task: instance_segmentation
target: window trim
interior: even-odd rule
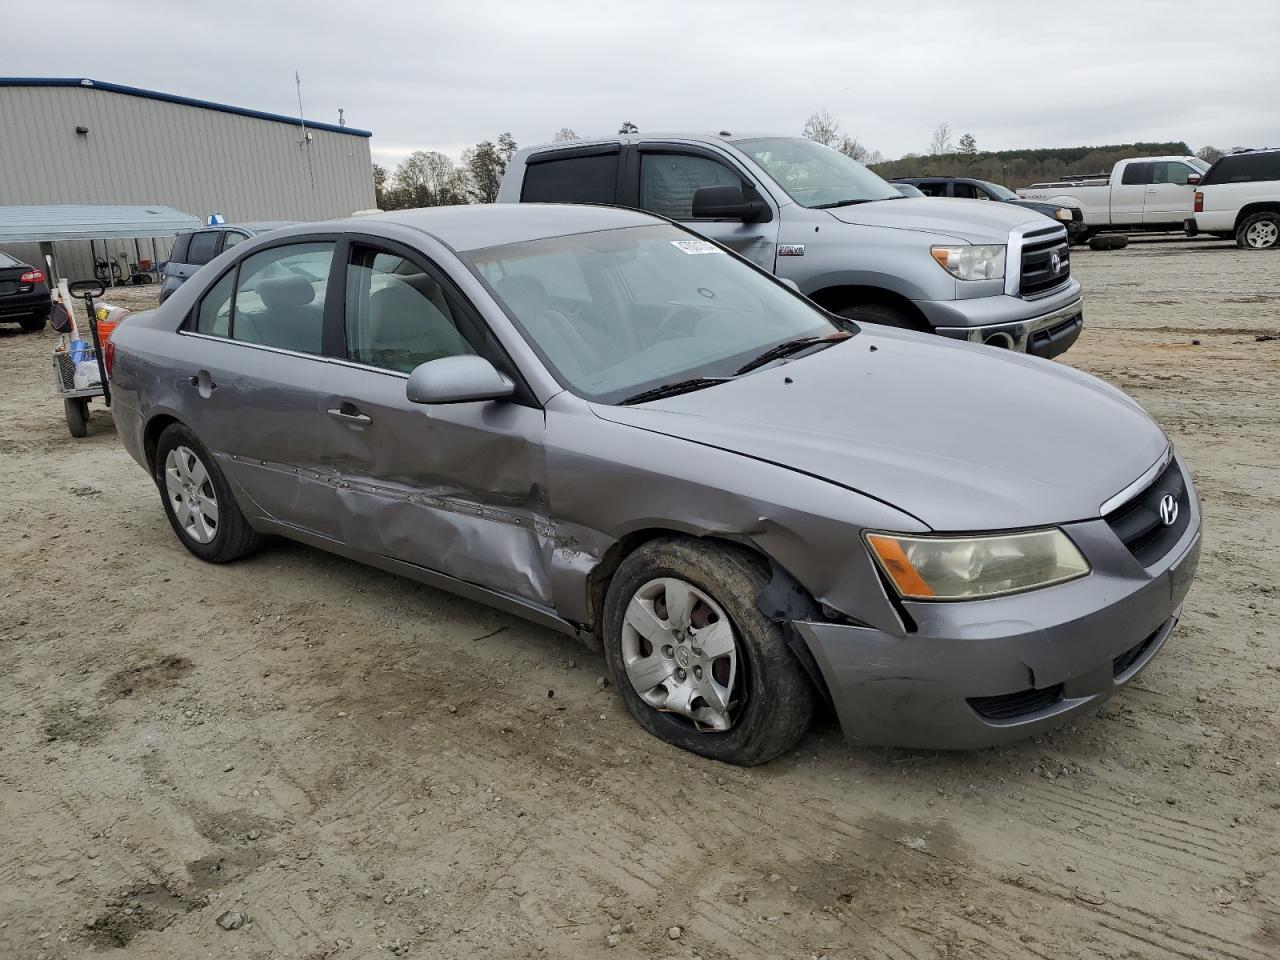
[[[657,216],[663,216],[644,209],[640,201],[642,158],[648,153],[689,156],[718,163],[738,175],[743,187],[752,187],[766,206],[766,216],[752,222],[753,226],[774,221],[777,210],[771,193],[760,185],[755,177],[749,173],[731,156],[700,145],[661,141],[650,141],[634,145],[630,148],[624,165],[627,169],[625,188],[628,202],[623,202],[624,192],[619,192],[620,204]],[[742,223],[734,218],[691,218],[687,220],[672,220],[671,222],[685,224]]]

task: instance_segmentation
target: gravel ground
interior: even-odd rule
[[[211,568],[186,555],[168,528],[154,487],[118,445],[109,416],[97,407],[87,440],[71,440],[47,380],[52,335],[0,334],[0,957],[586,957],[1075,958],[1270,959],[1280,956],[1280,588],[1280,341],[1256,338],[1280,334],[1280,258],[1212,242],[1162,241],[1074,257],[1088,296],[1088,330],[1065,360],[1114,382],[1142,401],[1180,446],[1200,487],[1206,516],[1204,557],[1180,627],[1150,669],[1099,712],[1051,735],[997,750],[960,754],[849,749],[831,727],[815,729],[792,754],[752,771],[719,766],[662,745],[632,724],[612,690],[598,688],[604,661],[563,638],[500,613],[303,547],[278,542],[250,561]]]

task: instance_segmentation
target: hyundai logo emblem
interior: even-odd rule
[[[1161,500],[1159,506],[1159,511],[1162,522],[1166,526],[1170,526],[1174,524],[1178,516],[1179,509],[1178,504],[1173,496],[1166,494]]]
[[[1058,274],[1062,267],[1060,253],[1056,250],[1051,253],[1050,260],[1050,266],[1052,274]]]

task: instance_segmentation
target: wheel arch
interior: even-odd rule
[[[843,284],[824,287],[809,294],[810,298],[825,309],[834,313],[854,306],[874,304],[892,307],[905,313],[923,330],[932,330],[932,326],[923,312],[906,296],[884,288],[858,284]]]
[[[181,420],[172,414],[166,413],[158,413],[148,420],[143,431],[143,451],[147,467],[153,477],[156,469],[155,458],[159,437],[168,426],[176,423],[181,424]]]
[[[1268,212],[1280,214],[1280,201],[1258,201],[1244,205],[1237,214],[1234,229],[1238,230],[1247,219],[1257,213]]]

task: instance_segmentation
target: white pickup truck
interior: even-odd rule
[[[1167,156],[1125,159],[1118,162],[1109,175],[1074,177],[1054,182],[1034,184],[1017,192],[1022,198],[1080,208],[1088,232],[1078,242],[1083,242],[1094,233],[1106,230],[1141,231],[1166,231],[1181,230],[1192,211],[1195,188],[1210,164],[1192,156]]]

